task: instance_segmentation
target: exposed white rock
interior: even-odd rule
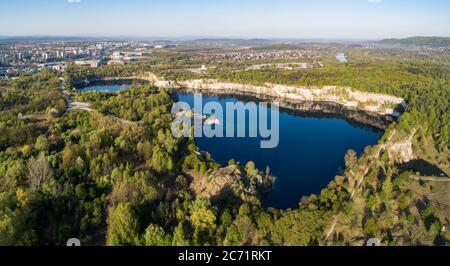
[[[348,87],[328,86],[311,88],[298,86],[290,86],[267,83],[262,86],[225,82],[212,79],[203,79],[179,81],[170,81],[159,78],[151,72],[144,76],[137,77],[152,82],[155,86],[167,88],[177,88],[181,87],[196,90],[203,90],[218,94],[232,91],[238,93],[262,94],[268,96],[287,99],[294,101],[324,101],[337,103],[347,107],[363,110],[383,115],[390,115],[397,118],[401,113],[394,111],[395,107],[406,104],[404,99],[390,95],[364,92],[354,90]]]
[[[397,162],[404,163],[408,162],[416,158],[413,151],[413,139],[416,131],[414,130],[408,137],[401,141],[391,144],[387,149],[391,157],[394,158]]]

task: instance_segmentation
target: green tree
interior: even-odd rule
[[[177,226],[176,226],[174,230],[173,235],[172,245],[175,246],[187,246],[189,245],[189,241],[188,238],[185,233],[184,227],[182,222],[179,222]]]
[[[246,165],[245,167],[247,175],[250,176],[256,176],[258,174],[258,170],[257,170],[254,162],[253,161],[249,161]]]
[[[228,228],[225,238],[224,243],[225,246],[238,246],[241,244],[240,235],[236,227],[234,226],[232,226]]]
[[[172,243],[171,242],[170,236],[165,233],[164,229],[159,226],[154,224],[150,224],[145,231],[144,238],[144,242],[146,246],[168,246]]]
[[[323,236],[322,231],[323,233],[324,225],[326,224],[324,220],[326,217],[322,211],[316,211],[296,210],[285,214],[285,215],[275,222],[273,235],[272,237],[274,244],[278,245],[299,246],[315,245]]]
[[[160,147],[160,146],[156,145],[153,149],[151,162],[151,166],[159,173],[169,172],[173,170],[174,164],[172,159],[169,154]]]
[[[366,237],[374,237],[376,236],[378,231],[376,221],[373,217],[371,217],[364,223],[363,232]]]
[[[197,199],[197,200],[193,202],[193,206],[192,206],[190,219],[193,226],[197,229],[210,229],[208,228],[214,229],[215,225],[216,217],[214,213],[211,209],[211,205],[209,201],[210,200],[201,199]]]
[[[107,245],[113,246],[130,245],[134,245],[138,244],[139,238],[139,221],[133,208],[130,203],[120,203],[115,207],[109,208],[109,213],[107,221],[108,226],[107,231]]]
[[[38,137],[35,144],[36,149],[37,149],[41,152],[47,152],[49,150],[50,146],[47,138],[43,135],[42,135]]]
[[[390,176],[387,176],[384,181],[382,185],[382,190],[384,198],[386,201],[390,199],[392,195],[393,187],[392,181]]]
[[[151,158],[152,154],[152,147],[150,142],[148,141],[144,141],[146,142],[139,142],[137,145],[137,149],[138,153],[144,160],[148,160]]]
[[[222,213],[221,218],[221,225],[225,227],[229,227],[232,223],[232,217],[230,213],[229,209],[227,209]]]

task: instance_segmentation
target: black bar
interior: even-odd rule
[[[402,265],[409,261],[417,263],[422,261],[429,266],[433,261],[440,262],[447,261],[450,249],[446,247],[5,247],[0,249],[0,255],[4,262],[10,261],[41,265],[90,265],[95,262],[101,263],[100,265],[107,263],[119,264],[124,266],[139,265],[210,265],[232,265],[236,264],[247,265],[251,264],[262,265],[270,265],[285,262],[296,265],[320,265],[324,263],[347,263],[361,265],[390,265],[398,261]],[[186,252],[189,256],[186,260]]]

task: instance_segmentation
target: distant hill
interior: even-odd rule
[[[398,44],[403,45],[422,46],[443,47],[445,47],[450,46],[450,37],[408,37],[410,38],[398,39],[385,39],[380,42],[383,44]]]

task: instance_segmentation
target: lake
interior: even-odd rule
[[[231,158],[244,165],[249,161],[254,161],[257,167],[263,170],[269,165],[272,174],[277,177],[272,192],[265,196],[263,203],[264,207],[272,207],[282,209],[297,208],[302,197],[312,194],[318,194],[345,167],[344,156],[348,149],[353,149],[360,155],[366,146],[375,144],[380,136],[381,130],[347,121],[341,118],[325,117],[310,117],[281,108],[279,114],[280,129],[279,146],[273,149],[260,149],[261,138],[210,138],[204,137],[196,138],[196,142],[200,149],[209,152],[216,161],[225,166]],[[227,102],[236,102],[240,100],[233,96],[207,96],[203,95],[203,105],[212,101],[218,101],[224,109]],[[180,101],[186,102],[193,106],[194,96],[190,93],[182,93],[178,96]]]
[[[264,207],[272,207],[280,209],[297,208],[302,197],[320,193],[337,174],[345,167],[344,156],[348,149],[353,149],[360,155],[366,146],[375,144],[383,131],[374,128],[346,120],[339,116],[334,117],[330,116],[310,115],[285,109],[280,109],[279,114],[280,129],[279,146],[273,149],[260,149],[261,138],[210,138],[204,137],[196,138],[196,143],[201,150],[209,152],[216,161],[225,166],[231,158],[244,165],[249,161],[254,161],[257,167],[263,171],[268,165],[271,172],[276,178],[272,191],[264,197],[263,202]],[[106,84],[102,83],[89,85],[81,91],[105,91],[112,92],[126,88],[130,85],[120,81],[120,85]],[[203,105],[212,101],[218,101],[224,108],[227,102],[247,101],[250,99],[234,96],[207,96],[203,95]],[[193,107],[194,97],[193,93],[178,93],[179,101],[187,102]]]
[[[336,55],[336,59],[340,62],[343,63],[347,63],[348,61],[347,57],[346,57],[345,53],[339,53]]]
[[[128,89],[130,86],[135,85],[144,84],[148,84],[148,82],[135,80],[122,80],[118,81],[116,80],[112,80],[110,81],[95,81],[84,84],[76,87],[82,91],[83,92],[99,91],[106,92],[115,92],[119,91],[123,89]]]

